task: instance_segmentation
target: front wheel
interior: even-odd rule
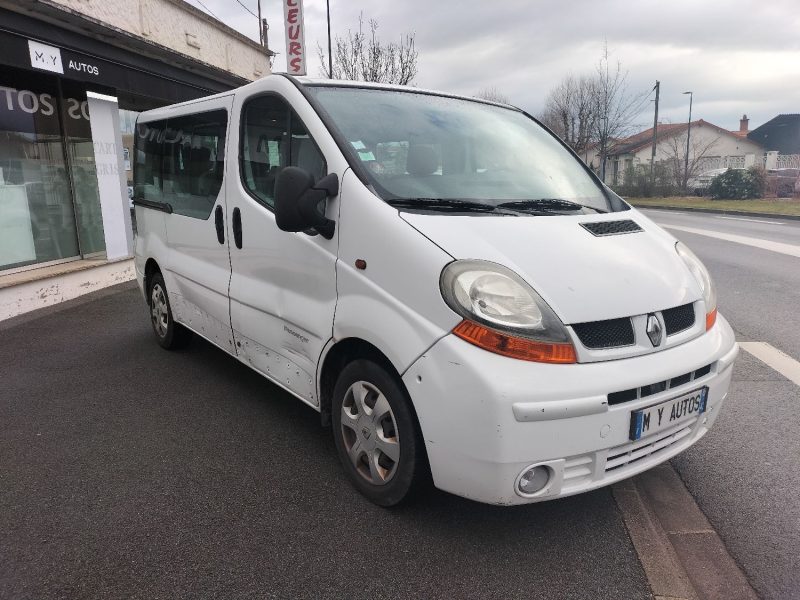
[[[356,360],[345,367],[337,380],[332,401],[334,438],[337,451],[345,471],[356,488],[371,501],[387,508],[401,503],[422,485],[427,473],[427,464],[422,437],[407,394],[399,381],[380,366],[368,360]]]
[[[151,323],[158,342],[164,349],[178,349],[186,346],[191,339],[192,332],[174,321],[164,279],[160,272],[152,276],[148,293]]]

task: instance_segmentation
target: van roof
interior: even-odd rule
[[[517,108],[510,105],[474,97],[450,93],[442,91],[403,85],[347,80],[342,80],[323,78],[316,78],[304,76],[298,77],[283,73],[273,73],[237,88],[167,106],[142,112],[139,118],[148,121],[156,119],[169,117],[172,112],[192,105],[198,102],[227,97],[235,94],[238,90],[258,85],[263,80],[274,77],[283,77],[288,78],[305,87],[319,86],[332,87],[344,87],[399,91],[432,95],[461,99],[510,108]]]
[[[315,78],[304,76],[301,77],[289,76],[302,85],[311,86],[348,87],[359,88],[399,91],[432,95],[469,100],[489,104],[506,107],[517,108],[512,105],[471,96],[467,96],[444,91],[399,84],[390,84],[349,80],[343,80],[324,78]],[[278,75],[287,76],[284,74],[276,74]]]

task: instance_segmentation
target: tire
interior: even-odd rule
[[[343,467],[354,487],[372,502],[382,507],[392,507],[408,499],[427,482],[429,470],[423,440],[409,397],[400,381],[382,367],[368,360],[356,360],[347,365],[342,371],[335,386],[332,401],[332,415],[335,446]]]
[[[150,309],[150,319],[153,330],[159,344],[162,348],[173,350],[185,347],[190,341],[192,337],[192,332],[180,324],[174,321],[165,283],[161,273],[155,273],[149,282],[148,297],[148,305]]]

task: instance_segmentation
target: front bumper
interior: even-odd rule
[[[440,489],[482,502],[505,505],[529,503],[571,495],[607,485],[643,471],[674,456],[701,438],[712,426],[727,395],[738,347],[728,322],[720,315],[711,331],[684,344],[653,354],[611,361],[568,365],[555,365],[520,361],[489,353],[451,335],[442,338],[402,375],[420,421],[435,485]],[[709,387],[706,413],[636,442],[629,441],[630,412],[658,403],[702,386]],[[710,372],[691,381],[642,398],[609,406],[606,394],[666,381],[710,365]],[[528,498],[516,492],[516,481],[523,470],[534,464],[545,464],[551,468],[552,478],[542,491]]]

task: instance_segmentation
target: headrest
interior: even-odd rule
[[[406,169],[409,174],[417,176],[427,176],[436,172],[439,166],[438,162],[438,158],[435,151],[431,146],[425,145],[415,145],[408,148]]]

